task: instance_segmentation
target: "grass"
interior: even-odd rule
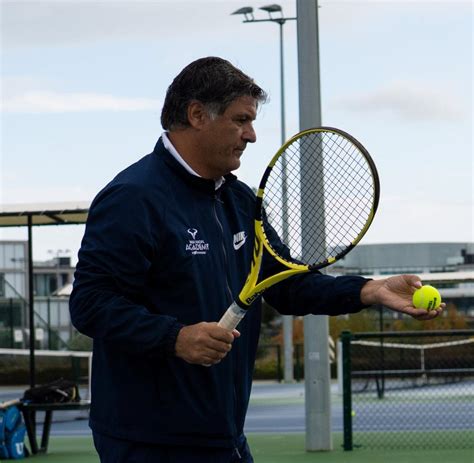
[[[306,452],[304,448],[305,444],[305,438],[303,434],[290,434],[286,435],[278,434],[250,434],[248,437],[256,463],[301,463],[305,462],[320,463],[454,463],[465,463],[473,461],[474,449],[460,449],[454,450],[432,449],[419,450],[381,449],[377,450],[359,449],[349,452],[344,452],[342,448],[342,434],[334,434],[334,450],[329,452]],[[87,437],[52,437],[48,454],[34,457],[34,463],[99,463],[91,438]]]

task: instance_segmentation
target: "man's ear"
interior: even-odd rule
[[[194,128],[198,129],[202,127],[209,119],[209,115],[204,106],[201,102],[197,101],[192,101],[188,106],[187,113],[189,124]]]

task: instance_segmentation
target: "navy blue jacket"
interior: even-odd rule
[[[190,175],[164,147],[160,138],[153,152],[123,171],[99,193],[92,203],[79,255],[70,307],[73,324],[81,332],[94,339],[90,425],[94,431],[129,440],[167,444],[236,447],[241,441],[250,392],[261,318],[259,299],[238,327],[241,333],[228,356],[220,363],[211,367],[192,365],[174,356],[174,346],[177,334],[182,326],[205,321],[218,321],[242,287],[250,265],[253,243],[253,219],[255,196],[249,188],[229,173],[222,188],[215,192],[214,181]],[[366,280],[359,277],[334,277],[315,274],[291,278],[267,291],[265,298],[281,313],[300,315],[311,313],[339,314],[361,310],[360,289]],[[266,258],[263,269],[268,272],[274,261]]]

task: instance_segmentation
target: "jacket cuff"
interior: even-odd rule
[[[168,356],[174,356],[175,354],[175,350],[176,340],[180,330],[185,326],[179,322],[175,322],[171,327],[169,331],[165,340],[165,355]]]
[[[363,304],[360,299],[360,296],[362,288],[371,279],[363,277],[357,276],[350,276],[347,280],[347,284],[342,292],[341,297],[341,302],[345,309],[344,313],[356,313],[368,307],[368,305]],[[345,278],[343,277],[339,277],[340,279]]]

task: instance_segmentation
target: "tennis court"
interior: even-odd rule
[[[381,451],[355,450],[351,452],[343,452],[342,447],[342,435],[338,433],[334,436],[334,451],[327,452],[308,453],[304,451],[304,434],[249,434],[248,438],[252,447],[256,463],[297,463],[301,462],[346,463],[370,463],[374,462],[395,463],[467,463],[473,460],[473,450],[445,450],[403,451],[399,450]],[[55,437],[51,439],[50,452],[46,455],[41,455],[34,458],[35,463],[100,463],[94,451],[91,437]]]
[[[403,440],[408,438],[406,432],[382,430],[358,431],[354,439],[354,450],[349,452],[343,450],[342,418],[342,398],[337,392],[337,385],[333,384],[332,402],[333,414],[333,451],[311,453],[305,452],[304,417],[304,384],[281,384],[270,382],[258,382],[254,386],[246,428],[256,463],[338,462],[359,463],[381,462],[388,463],[467,463],[473,461],[473,448],[446,448],[440,447],[419,449],[393,448],[393,439]],[[35,462],[98,463],[84,412],[56,412],[48,454],[33,457]],[[423,439],[423,434],[430,433],[435,423],[431,426],[426,423],[410,433],[409,440]],[[17,394],[18,390],[4,388],[0,393],[5,398]],[[379,448],[367,448],[364,442],[373,440],[375,436]],[[375,409],[368,409],[366,413],[375,418]],[[398,426],[402,421],[402,417],[397,413]],[[468,436],[463,442],[473,442]],[[445,438],[450,431],[442,431]],[[459,430],[454,437],[460,438]],[[360,417],[365,414],[360,410]],[[40,414],[39,419],[41,424],[42,418]]]

